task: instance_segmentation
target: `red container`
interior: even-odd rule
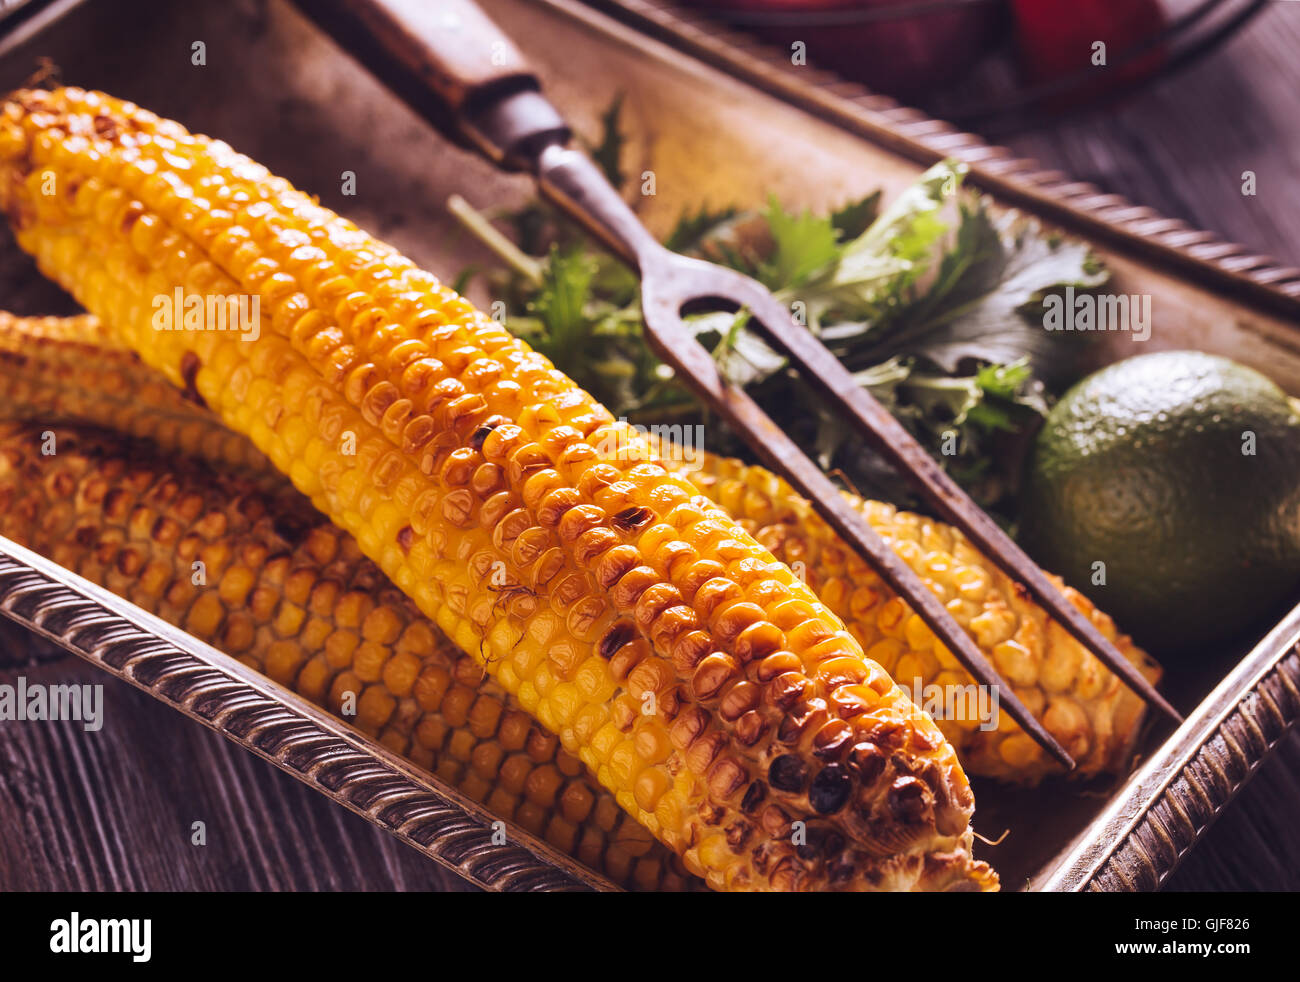
[[[1035,85],[1072,78],[1077,83],[1047,99],[1047,106],[1058,109],[1068,109],[1134,83],[1161,68],[1168,56],[1167,42],[1148,43],[1167,27],[1166,14],[1159,0],[1012,0],[1020,70],[1026,81]],[[1097,44],[1105,44],[1105,65],[1097,65]]]
[[[934,10],[930,0],[808,0],[680,0],[687,5],[726,19],[789,51],[793,42],[804,41],[808,64],[830,69],[879,91],[906,97],[952,82],[965,73],[983,53],[1002,22],[1006,4],[1000,0],[966,4],[956,9]],[[872,20],[872,11],[890,16]],[[916,13],[907,12],[909,6],[918,8]]]

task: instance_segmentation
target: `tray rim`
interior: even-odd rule
[[[1036,878],[1031,889],[1065,892],[1158,889],[1276,747],[1300,721],[1300,608],[1298,604],[1233,668],[1111,798],[1103,810]]]

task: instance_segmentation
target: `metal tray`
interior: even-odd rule
[[[1191,347],[1222,353],[1260,368],[1292,392],[1300,392],[1300,272],[1024,161],[934,120],[685,16],[656,0],[482,0],[537,65],[554,100],[588,134],[616,93],[624,96],[628,172],[655,171],[658,194],[640,202],[647,224],[662,233],[686,204],[759,204],[772,192],[796,206],[825,207],[880,186],[888,197],[940,157],[957,154],[972,165],[972,181],[996,199],[1089,240],[1112,268],[1118,291],[1152,294],[1153,336],[1144,346],[1115,336],[1093,356],[1102,362],[1153,348]],[[448,146],[281,0],[171,6],[156,0],[85,4],[0,60],[0,86],[20,85],[42,54],[55,60],[67,81],[112,91],[230,142],[436,271],[450,275],[478,257],[444,210],[445,197],[458,192],[480,206],[519,202],[531,188]],[[498,889],[609,888],[609,884],[516,829],[499,857],[481,839],[486,812],[275,685],[170,628],[151,641],[148,615],[43,566],[26,575],[0,561],[0,613],[26,624],[259,753],[483,886]],[[978,783],[977,827],[990,837],[1010,829],[1002,844],[982,849],[1010,889],[1155,889],[1300,715],[1300,611],[1298,607],[1266,635],[1199,668],[1171,673],[1171,695],[1189,717],[1176,733],[1150,732],[1141,745],[1144,764],[1128,781],[1019,791]],[[11,307],[36,314],[68,310],[68,299],[40,279],[30,262],[9,241],[0,245],[0,277]],[[340,767],[330,775],[287,750],[297,733],[310,731]],[[170,658],[204,681],[209,696],[172,680]],[[190,66],[193,40],[207,43],[207,66]],[[356,197],[340,193],[342,171],[356,173]]]

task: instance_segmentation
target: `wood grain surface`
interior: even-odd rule
[[[459,890],[467,887],[431,862],[265,763],[133,689],[5,624],[0,626],[0,683],[29,680],[104,684],[105,726],[91,733],[78,723],[0,723],[0,890]],[[1006,139],[1016,152],[1300,265],[1300,122],[1295,113],[1295,93],[1300,87],[1300,3],[1276,2],[1230,44],[1197,66],[1109,112]],[[1300,889],[1300,733],[1293,733],[1185,861],[1167,886],[1176,890]],[[419,171],[378,172],[367,120],[325,117],[314,104],[278,102],[278,140],[240,146],[305,187],[337,186],[337,160],[298,157],[287,168],[287,146],[318,146],[334,132],[364,174],[409,188],[411,207],[369,213],[367,203],[325,199],[421,259],[429,240],[449,233],[420,194]],[[281,11],[278,4],[241,0],[220,11],[215,1],[173,7],[165,16],[190,18],[184,30],[160,21],[164,5],[133,1],[139,52],[153,52],[137,71],[176,75],[159,111],[201,100],[202,78],[183,68],[184,56],[166,47],[178,35],[208,40],[218,61],[227,55],[215,42],[233,22],[251,43]],[[29,263],[0,264],[6,306],[33,313],[71,310],[68,300],[34,276]],[[120,71],[121,52],[64,37],[63,48],[85,57],[65,64],[71,80],[93,85],[96,72]],[[239,132],[237,118],[247,105],[202,110],[197,128],[223,133]],[[17,84],[30,73],[30,62],[0,68],[0,88]],[[110,4],[93,4],[83,23],[109,30]],[[517,186],[482,171],[482,199]],[[1240,194],[1245,169],[1257,174],[1258,195]],[[269,62],[254,91],[277,84],[275,63]],[[404,138],[413,143],[429,140],[412,118]],[[191,827],[204,821],[208,843],[193,846]]]

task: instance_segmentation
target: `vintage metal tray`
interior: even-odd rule
[[[623,95],[629,173],[654,170],[658,194],[641,202],[648,225],[662,233],[688,204],[757,205],[773,192],[792,204],[823,208],[879,186],[891,195],[940,157],[957,154],[972,165],[972,181],[996,199],[1089,240],[1112,268],[1117,291],[1152,295],[1153,334],[1145,346],[1113,334],[1093,357],[1102,361],[1153,348],[1192,347],[1225,354],[1264,370],[1292,393],[1300,390],[1300,272],[1023,161],[979,139],[699,22],[656,0],[482,0],[537,65],[554,100],[588,134],[615,95]],[[476,258],[474,245],[458,232],[443,205],[454,192],[481,206],[519,202],[531,189],[444,143],[282,0],[171,6],[158,0],[84,4],[3,55],[0,86],[11,88],[31,75],[39,55],[53,59],[68,82],[107,89],[232,143],[436,271],[451,274]],[[477,883],[495,889],[609,889],[610,884],[516,829],[507,848],[490,845],[490,814],[288,692],[127,604],[0,541],[0,612],[128,680],[253,750]],[[977,828],[1002,843],[982,849],[1009,888],[1068,890],[1155,889],[1300,715],[1300,612],[1298,607],[1264,637],[1196,670],[1173,673],[1169,694],[1189,716],[1177,732],[1150,732],[1141,746],[1141,768],[1126,781],[1025,792],[978,784]],[[0,279],[9,308],[36,314],[70,309],[8,240],[0,245]],[[189,61],[195,39],[208,48],[205,67]],[[342,172],[356,174],[356,196],[340,193]]]

